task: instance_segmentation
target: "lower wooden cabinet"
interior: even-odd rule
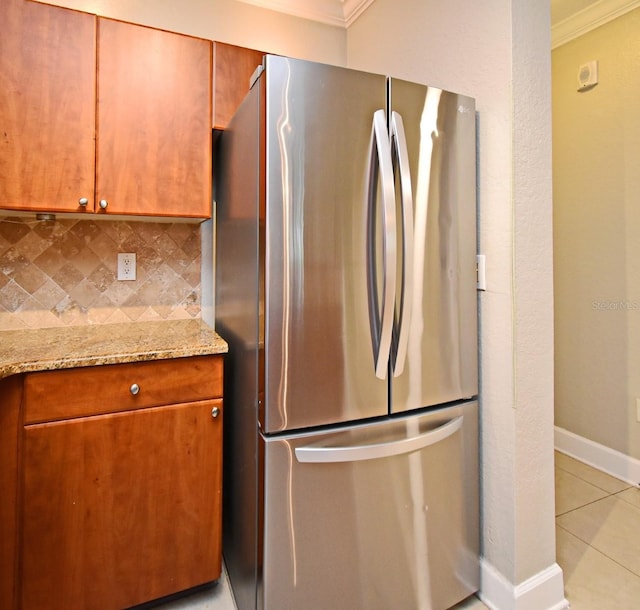
[[[17,494],[19,474],[19,451],[21,423],[20,416],[20,406],[22,398],[22,376],[15,375],[0,379],[0,608],[13,610],[16,606],[15,588],[17,583],[16,570],[18,519]]]
[[[221,571],[222,415],[222,359],[218,356],[38,373],[46,382],[38,385],[38,377],[25,376],[17,520],[17,607],[26,610],[123,609],[218,579]],[[51,391],[53,403],[65,394],[70,397],[84,393],[87,415],[76,417],[77,406],[72,406],[69,419],[57,408],[55,421],[41,421],[43,408],[28,408],[42,386]],[[175,399],[175,382],[183,378],[186,396],[212,395],[203,399],[161,405],[162,398],[149,399],[150,395]],[[98,378],[104,374],[111,382],[105,386]],[[116,408],[121,393],[122,411]],[[136,408],[135,399],[140,398],[141,408]]]

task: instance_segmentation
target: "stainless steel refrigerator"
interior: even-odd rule
[[[238,609],[333,610],[445,609],[475,592],[479,585],[475,109],[472,98],[383,76],[277,56],[266,56],[253,86],[227,130],[218,137],[216,152],[216,328],[230,344],[225,380],[223,553]]]

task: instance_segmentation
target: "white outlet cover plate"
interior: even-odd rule
[[[131,281],[136,280],[136,253],[118,253],[117,264],[117,279],[123,281]]]

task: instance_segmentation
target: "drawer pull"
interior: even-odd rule
[[[211,413],[213,419],[217,418],[220,412],[219,408],[217,407],[213,407]]]
[[[135,383],[130,386],[130,393],[135,396],[136,395],[140,392],[140,388],[138,384]]]

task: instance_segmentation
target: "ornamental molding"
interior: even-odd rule
[[[551,31],[552,50],[560,46],[640,6],[640,0],[597,0],[597,1],[567,18],[553,25]]]

